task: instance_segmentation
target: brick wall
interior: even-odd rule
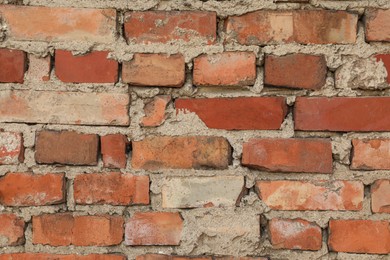
[[[0,260],[146,260],[385,259],[390,252],[390,3],[386,0],[259,0],[203,1],[147,0],[75,1],[50,0],[10,1],[1,0],[0,9]]]

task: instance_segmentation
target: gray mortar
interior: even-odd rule
[[[388,214],[371,214],[369,194],[366,192],[362,211],[277,211],[269,209],[258,197],[254,190],[256,180],[278,180],[282,179],[297,180],[360,180],[368,187],[377,179],[388,178],[390,171],[357,171],[349,169],[351,144],[353,138],[390,138],[390,133],[342,133],[320,132],[295,132],[292,114],[288,114],[280,130],[268,131],[231,131],[208,129],[194,113],[176,115],[172,101],[167,108],[168,118],[162,126],[155,128],[142,128],[139,123],[144,114],[143,110],[145,99],[161,94],[168,94],[174,97],[222,97],[278,95],[286,97],[289,107],[294,104],[296,96],[389,96],[390,91],[370,91],[335,88],[335,72],[348,60],[369,59],[373,54],[390,53],[390,43],[365,43],[363,25],[359,22],[357,43],[353,45],[304,45],[295,43],[263,46],[244,46],[232,43],[223,45],[223,19],[231,15],[238,15],[261,9],[277,10],[308,9],[346,10],[358,13],[362,16],[366,8],[390,8],[390,0],[337,1],[321,0],[311,0],[309,4],[287,3],[276,4],[273,0],[254,1],[250,0],[212,1],[188,0],[136,0],[132,1],[114,0],[109,1],[103,0],[25,0],[21,2],[25,5],[82,7],[87,8],[115,8],[119,10],[119,29],[123,22],[123,12],[130,10],[199,10],[216,12],[221,21],[218,25],[218,35],[222,37],[217,44],[210,46],[202,45],[198,38],[189,43],[177,41],[166,44],[127,44],[121,35],[115,43],[103,44],[88,42],[44,42],[14,41],[7,38],[7,26],[0,21],[0,47],[21,49],[29,53],[44,57],[58,49],[69,50],[76,54],[83,54],[95,50],[110,50],[109,57],[120,62],[131,60],[135,52],[184,54],[187,69],[186,82],[180,89],[130,87],[119,82],[115,84],[64,84],[57,79],[53,70],[49,82],[39,83],[27,81],[23,84],[2,84],[2,89],[27,89],[43,91],[65,91],[131,93],[130,117],[131,121],[130,127],[92,126],[0,123],[0,127],[6,131],[22,132],[26,149],[24,163],[16,166],[0,165],[0,176],[10,172],[58,173],[65,172],[68,186],[65,204],[37,207],[0,207],[1,212],[13,212],[28,222],[25,246],[3,247],[3,252],[43,252],[61,254],[77,253],[81,254],[96,253],[121,253],[132,259],[141,254],[150,253],[177,254],[183,255],[218,254],[268,256],[272,259],[347,259],[390,259],[384,256],[328,252],[325,239],[321,251],[307,252],[287,250],[273,250],[268,238],[266,226],[262,221],[262,234],[260,239],[256,230],[260,221],[255,217],[261,215],[265,221],[275,217],[288,218],[303,218],[317,223],[326,231],[328,220],[332,218],[388,220]],[[222,136],[228,139],[233,148],[233,164],[226,170],[162,170],[155,172],[132,169],[129,154],[127,168],[120,171],[137,175],[149,175],[151,180],[151,205],[146,206],[74,205],[72,183],[76,175],[89,173],[113,171],[104,168],[101,159],[96,167],[37,165],[34,159],[35,131],[48,130],[71,130],[83,133],[93,133],[101,135],[120,133],[127,135],[132,140],[140,140],[150,135],[195,135]],[[109,247],[55,247],[32,244],[31,217],[45,213],[63,212],[68,210],[81,214],[101,214],[124,215],[126,219],[139,211],[179,211],[185,221],[182,243],[177,247],[164,246],[132,247],[123,244]],[[315,137],[331,139],[334,162],[334,174],[271,173],[241,167],[242,144],[252,138],[293,138]],[[186,210],[164,209],[161,205],[161,188],[165,176],[214,176],[221,175],[245,176],[246,186],[251,191],[241,199],[240,206],[236,208],[213,208]],[[257,77],[255,85],[238,88],[198,88],[193,86],[191,73],[193,59],[202,54],[220,53],[224,51],[249,51],[255,53],[257,58]],[[325,56],[329,70],[325,86],[320,91],[315,91],[269,88],[263,84],[263,72],[264,54],[283,55],[297,52]],[[235,217],[238,224],[253,228],[249,232],[237,237],[227,236],[226,239],[197,224],[201,223],[217,226],[216,221],[228,221]],[[374,73],[379,69],[374,66],[368,69],[368,73]],[[0,3],[15,3],[15,1],[0,0]]]

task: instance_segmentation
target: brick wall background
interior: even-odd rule
[[[173,0],[83,0],[51,0],[3,1],[0,6],[0,205],[0,260],[121,260],[125,259],[152,260],[367,259],[388,259],[390,245],[390,0],[233,0],[229,1]]]

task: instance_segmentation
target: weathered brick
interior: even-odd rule
[[[37,133],[35,148],[35,160],[39,163],[44,163],[51,164],[55,163],[75,165],[97,165],[98,159],[98,136],[94,134],[83,134],[70,131],[64,131],[60,132],[52,131],[42,131]]]
[[[185,78],[185,63],[183,55],[179,54],[172,55],[160,54],[135,54],[131,61],[123,63],[122,72],[122,78],[123,82],[138,86],[147,86],[170,87],[180,87],[184,84]]]
[[[142,119],[140,124],[143,126],[152,127],[161,125],[165,120],[166,119],[166,115],[165,111],[167,106],[171,99],[171,96],[167,95],[161,95],[153,97],[153,100],[146,104],[145,104],[144,108],[144,112],[145,116]]]
[[[48,81],[50,80],[51,64],[51,56],[49,55],[45,57],[39,57],[33,54],[29,54],[28,59],[29,57],[29,67],[26,75],[26,79],[31,82],[41,82]]]
[[[206,55],[202,55],[194,59],[193,80],[194,84],[198,86],[241,86],[254,85],[256,78],[256,57],[254,53],[250,52],[225,52],[222,53]]]
[[[138,212],[133,215],[126,224],[125,239],[125,243],[128,245],[179,245],[181,239],[183,226],[183,221],[179,213],[169,212]]]
[[[21,133],[11,132],[0,132],[0,165],[6,165],[17,164],[24,161],[24,154],[23,137]]]
[[[268,85],[280,87],[310,89],[317,90],[324,86],[326,81],[327,67],[325,58],[322,54],[321,56],[304,54],[292,54],[284,56],[267,55],[265,59],[265,65],[264,83]]]
[[[216,206],[217,207],[233,207],[238,203],[244,189],[244,178],[241,176],[217,176],[213,177],[197,177],[173,178],[165,179],[162,189],[162,206],[166,208],[185,208],[208,207]]]
[[[175,104],[176,109],[178,112],[182,110],[196,113],[199,118],[205,123],[207,127],[211,128],[231,130],[274,130],[279,129],[288,111],[285,98],[281,97],[239,97],[237,98],[209,98],[187,99],[176,99]]]
[[[43,253],[13,253],[11,254],[0,254],[0,260],[124,260],[127,258],[126,257],[122,255],[110,254],[100,254],[80,255],[75,255],[77,254],[68,255],[51,254]]]
[[[266,205],[272,209],[277,210],[349,210],[356,211],[362,209],[362,203],[364,195],[364,185],[359,181],[281,181],[259,181],[255,184],[259,192],[259,196]]]
[[[276,11],[261,10],[249,13],[239,16],[230,16],[225,23],[225,30],[228,35],[227,41],[237,41],[241,44],[252,45],[259,45],[295,42],[305,44],[340,44],[355,43],[356,39],[358,15],[342,11],[310,10]]]
[[[81,174],[74,179],[74,199],[77,204],[100,204],[123,205],[141,204],[145,205],[149,204],[149,176],[134,176],[130,174],[124,174],[117,172],[111,173]]]
[[[53,7],[34,6],[12,5],[0,5],[0,16],[7,29],[7,37],[13,40],[54,41],[85,41],[107,43],[115,41],[116,25],[116,11],[113,9],[99,9],[77,8]]]
[[[26,55],[23,51],[19,50],[15,50],[0,48],[0,82],[9,83],[24,83],[24,75],[26,68]],[[0,7],[0,19],[1,17],[1,5]]]
[[[0,204],[8,206],[37,206],[57,204],[64,202],[65,196],[65,187],[64,174],[52,174],[50,173],[41,175],[30,173],[8,173],[8,174],[0,178]]]
[[[365,21],[365,25],[366,41],[370,42],[373,41],[381,41],[390,42],[390,9],[367,9],[366,12]]]
[[[372,212],[377,213],[390,213],[390,180],[382,179],[374,182],[374,183],[371,187],[371,204]]]
[[[377,61],[381,61],[383,62],[385,67],[387,71],[387,81],[390,85],[390,54],[380,54],[375,56],[377,60]]]
[[[101,155],[102,153],[104,167],[111,168],[126,168],[127,161],[127,157],[126,152],[128,141],[126,136],[121,134],[111,134],[100,137],[101,147]]]
[[[390,146],[390,139],[353,139],[352,142],[353,148],[351,168],[353,169],[372,170],[378,169],[381,170],[386,170],[390,169],[390,156],[389,152]]]
[[[74,216],[68,212],[63,214],[49,214],[37,216],[33,216],[32,225],[33,231],[32,244],[41,244],[55,246],[66,246],[70,245],[81,246],[107,246],[121,244],[123,233],[123,218],[119,216]]]
[[[57,77],[63,82],[78,83],[115,83],[118,79],[118,62],[107,58],[109,51],[95,51],[79,56],[74,56],[71,51],[59,50],[55,50],[55,72]]]
[[[342,252],[359,253],[384,254],[390,254],[390,221],[358,220],[329,220],[329,236],[328,243],[330,251]]]
[[[136,12],[126,12],[125,17],[124,30],[126,39],[130,42],[141,43],[168,43],[168,42],[181,40],[185,42],[196,41],[199,43],[204,43],[211,44],[216,41],[217,21],[215,12],[181,11],[138,11]]]
[[[314,223],[301,219],[285,219],[275,218],[269,221],[269,232],[272,245],[276,249],[288,249],[311,250],[320,250],[322,245],[322,232],[320,227]]]
[[[231,146],[225,138],[219,137],[193,136],[176,137],[168,136],[157,136],[153,137],[148,137],[141,141],[132,141],[132,147],[133,151],[132,156],[132,167],[136,169],[156,170],[165,168],[184,169],[194,168],[195,169],[208,168],[223,169],[227,168],[231,161]]]
[[[129,125],[129,118],[128,114],[129,98],[129,94],[109,93],[93,93],[71,92],[39,91],[15,90],[0,91],[0,122],[46,123],[57,124],[72,124],[95,125]]]
[[[327,173],[332,173],[333,166],[332,159],[332,149],[330,140],[326,139],[274,139],[252,139],[243,144],[242,160],[242,164],[251,168],[274,172],[292,172]]]
[[[316,98],[298,97],[295,103],[294,115],[295,123],[295,130],[325,131],[358,131],[362,132],[373,131],[390,131],[390,118],[386,115],[390,114],[390,98],[386,97],[364,97],[360,98],[350,97],[338,97],[328,98],[320,97]]]
[[[0,214],[0,246],[3,247],[11,246],[15,246],[23,244],[25,240],[24,235],[24,229],[25,225],[24,221],[15,215],[10,213],[3,213],[5,214]],[[1,256],[0,254],[0,258],[1,260]]]

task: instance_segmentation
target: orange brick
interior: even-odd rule
[[[7,29],[7,38],[14,40],[53,41],[85,41],[106,43],[114,41],[116,32],[116,11],[113,9],[99,9],[77,8],[53,7],[34,6],[12,5],[0,5],[0,16]]]
[[[25,225],[24,221],[16,216],[16,215],[8,213],[3,213],[5,214],[0,214],[0,246],[2,247],[11,246],[15,246],[23,244],[25,240],[24,235],[24,229]],[[1,260],[1,256],[0,254],[0,258]]]
[[[382,179],[374,182],[374,183],[371,187],[371,207],[373,212],[376,213],[390,213],[390,180]]]
[[[390,146],[390,139],[361,139],[353,139],[352,142],[353,148],[351,168],[353,169],[372,170],[378,169],[381,170],[386,170],[390,169],[390,156],[389,152]]]
[[[379,41],[390,42],[390,9],[368,9],[366,12],[365,26],[366,40],[367,42],[375,41]]]
[[[169,87],[180,87],[184,84],[185,78],[185,66],[184,57],[180,54],[173,55],[157,54],[135,54],[131,61],[123,63],[122,72],[122,78],[123,82],[138,86],[146,86]]]
[[[8,206],[37,206],[58,204],[64,202],[65,198],[65,185],[64,174],[52,174],[50,173],[41,175],[30,173],[8,173],[8,174],[0,178],[0,204]]]
[[[226,139],[221,137],[191,136],[185,137],[156,136],[154,137],[148,137],[141,141],[133,141],[132,144],[133,151],[132,156],[132,167],[136,169],[156,170],[165,168],[182,169],[188,169],[192,168],[197,169],[205,168],[226,169],[230,163],[231,159],[231,149],[230,145]]]
[[[144,205],[149,204],[149,176],[135,176],[128,174],[124,174],[117,172],[112,173],[82,174],[77,176],[74,180],[74,197],[77,204],[100,204],[123,205],[143,204]]]
[[[305,44],[339,44],[356,43],[358,15],[342,11],[312,10],[276,11],[261,10],[238,16],[230,16],[225,23],[225,30],[228,35],[227,41],[236,41],[241,44],[250,45],[258,45],[288,43],[295,42]]]
[[[181,238],[183,226],[183,221],[179,213],[165,212],[138,212],[133,215],[126,224],[125,239],[125,243],[128,245],[179,245]]]
[[[261,200],[270,208],[276,210],[351,210],[356,211],[362,209],[362,205],[364,194],[364,185],[359,181],[285,181],[280,180],[276,181],[258,181],[256,184]]]
[[[104,167],[111,168],[126,168],[127,160],[127,156],[126,151],[128,142],[127,137],[121,134],[109,134],[111,135],[102,136],[100,137],[101,147],[101,155],[102,153]]]
[[[390,254],[390,221],[356,220],[329,220],[329,236],[328,243],[330,251],[342,252],[357,253],[384,254]]]
[[[200,86],[241,86],[254,85],[256,78],[256,58],[254,53],[250,52],[224,52],[224,53],[208,55],[202,55],[194,59],[193,81],[195,85]]]
[[[145,116],[142,118],[141,123],[142,126],[152,127],[161,125],[164,121],[165,121],[166,117],[165,111],[167,106],[171,99],[171,96],[167,95],[162,95],[158,96],[155,96],[151,102],[147,103],[144,107],[144,112]]]

